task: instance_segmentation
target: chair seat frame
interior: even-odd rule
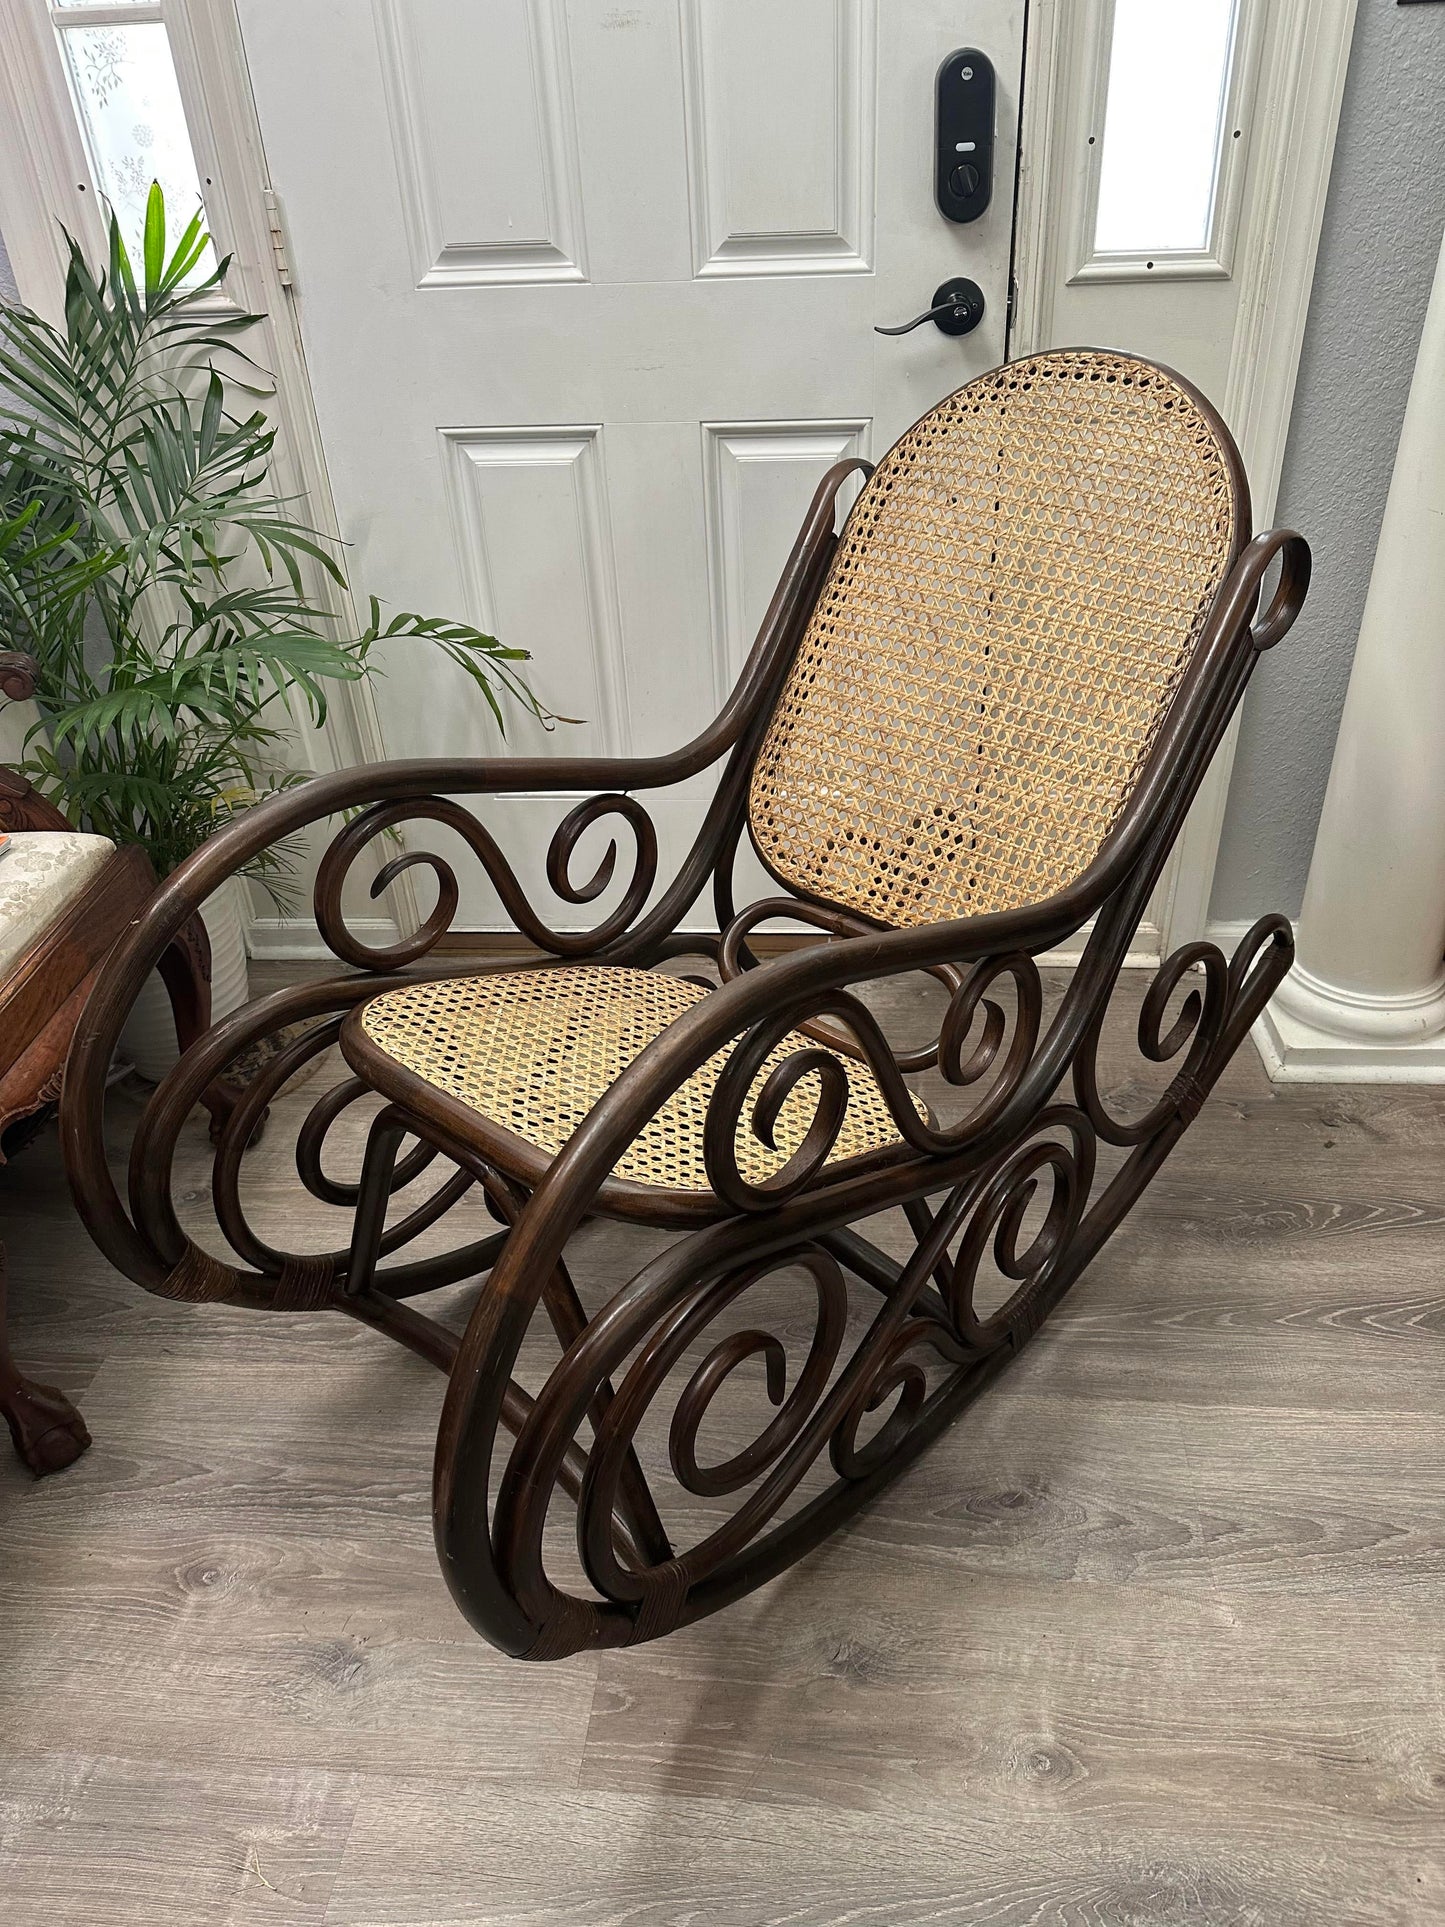
[[[448,1374],[434,1466],[434,1526],[443,1573],[464,1615],[505,1654],[536,1660],[657,1637],[738,1599],[791,1565],[899,1474],[1020,1350],[1117,1228],[1178,1141],[1293,960],[1288,920],[1262,917],[1229,959],[1211,942],[1188,943],[1157,968],[1138,1021],[1142,1057],[1178,1067],[1142,1117],[1119,1119],[1100,1093],[1096,1055],[1109,1002],[1150,894],[1259,656],[1287,634],[1309,586],[1309,547],[1288,529],[1247,538],[1249,494],[1226,430],[1198,396],[1230,454],[1242,515],[1231,563],[1127,803],[1084,873],[1045,903],[898,929],[790,891],[738,911],[732,881],[758,746],[837,549],[838,492],[869,464],[839,462],[818,487],[741,678],[715,722],[668,757],[414,760],[340,771],[276,795],[223,830],[171,877],[110,958],[75,1038],[62,1103],[62,1129],[77,1202],[101,1250],[142,1287],[175,1298],[284,1311],[330,1307],[397,1340]],[[722,979],[627,1066],[554,1159],[519,1149],[456,1099],[387,1072],[353,1016],[377,993],[457,969],[437,948],[456,918],[460,891],[450,862],[414,846],[380,865],[372,896],[415,865],[433,873],[438,901],[418,931],[385,948],[362,942],[342,910],[348,877],[377,840],[433,823],[457,833],[491,879],[519,933],[558,969],[581,960],[645,967],[695,955]],[[102,1149],[104,1078],[127,1008],[154,961],[217,885],[279,839],[343,817],[316,875],[316,924],[348,974],[279,992],[225,1018],[189,1049],[156,1091],[137,1128],[123,1202]],[[281,1251],[254,1231],[239,1201],[240,1160],[262,1116],[302,1065],[340,1039],[354,1075],[312,1105],[297,1139],[297,1167],[309,1192],[349,1215],[348,1236],[325,1255]],[[539,917],[494,836],[459,798],[583,791],[554,834],[546,861],[550,888],[573,906],[601,898],[629,841],[632,867],[615,907],[586,932],[553,930]],[[229,1118],[216,1151],[213,1196],[228,1259],[193,1242],[178,1219],[171,1186],[180,1130],[205,1088],[257,1040],[304,1023]],[[706,1193],[618,1182],[613,1168],[667,1096],[728,1048],[705,1121]],[[589,1319],[566,1267],[568,1241],[598,1214],[677,1229],[682,1234]],[[730,1374],[760,1357],[776,1413],[750,1445],[719,1466],[699,1463],[699,1430]],[[922,970],[944,983],[948,1008],[931,1049],[895,1052],[858,987]],[[669,1419],[670,1470],[683,1497],[737,1502],[696,1544],[675,1548],[633,1442],[652,1411]],[[657,895],[658,840],[644,798],[722,764],[702,827],[671,880]],[[882,1089],[899,1136],[896,1148],[850,1164],[827,1162],[856,1060]],[[780,1105],[807,1075],[817,1108],[803,1143],[768,1182],[748,1181],[735,1155],[739,1123],[768,1141]],[[818,1311],[802,1364],[787,1382],[785,1341],[768,1325],[768,1281],[785,1270],[811,1279]],[[359,1181],[343,1184],[322,1169],[327,1132],[366,1091],[382,1094]],[[442,1255],[407,1259],[406,1248],[476,1186],[501,1226]],[[573,1501],[584,1585],[558,1583],[544,1556],[544,1526],[557,1493]],[[516,1381],[516,1362],[540,1308],[554,1326],[562,1357],[535,1398]],[[973,1101],[958,1123],[920,1116],[904,1076],[932,1065]],[[1092,921],[1081,959],[1046,1023],[1037,958]],[[441,1285],[485,1278],[461,1337],[410,1302]],[[816,927],[818,943],[759,961],[747,939],[778,914]],[[916,1244],[900,1263],[858,1227],[901,1206]],[[974,1307],[974,1280],[989,1247],[1013,1294],[986,1316]],[[607,857],[585,883],[571,874],[579,838],[598,823],[614,825]],[[819,1042],[753,1087],[781,1037],[800,1028]],[[685,1360],[740,1300],[755,1322],[720,1339],[694,1369]],[[388,1207],[437,1159],[447,1176],[402,1216]],[[681,921],[711,886],[718,934],[682,932]],[[873,1315],[845,1358],[849,1309],[861,1296]],[[1117,1170],[1095,1186],[1099,1145],[1123,1151]],[[832,1479],[803,1498],[804,1480],[825,1464]],[[1043,1207],[1042,1227],[1022,1240],[1030,1203]]]

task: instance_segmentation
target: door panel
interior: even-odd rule
[[[585,279],[581,240],[580,182],[570,106],[574,92],[561,0],[529,0],[525,6],[466,7],[449,0],[375,0],[376,32],[388,120],[417,285],[430,287]]]
[[[861,454],[869,424],[865,419],[848,422],[704,424],[704,471],[709,583],[712,594],[711,638],[719,707],[739,676],[791,546],[790,516],[795,518],[800,493],[810,493],[826,470],[840,460]]]
[[[770,0],[684,0],[682,15],[689,179],[695,270],[700,275],[867,272],[873,263],[877,0],[799,0],[783,11]]]
[[[489,633],[546,633],[552,641],[545,660],[539,660],[533,686],[549,709],[581,718],[567,733],[578,754],[615,755],[624,752],[629,712],[618,615],[618,589],[598,426],[577,428],[443,430],[454,539],[464,570],[468,601]],[[548,734],[530,718],[520,718],[513,730],[513,749],[522,754],[545,754]],[[538,528],[548,531],[548,567],[537,569],[532,550]],[[462,740],[448,753],[471,754]]]
[[[843,453],[879,454],[936,399],[1003,359],[1024,0],[916,0],[897,10],[854,0],[490,0],[485,8],[428,0],[243,0],[239,9],[269,167],[290,231],[300,317],[334,494],[359,585],[405,606],[458,612],[532,652],[539,693],[581,726],[510,727],[511,746],[545,753],[660,751],[697,732],[731,685],[818,476]],[[997,171],[991,208],[967,227],[945,221],[933,203],[933,92],[939,62],[963,43],[988,52],[998,70]],[[393,651],[377,702],[389,754],[487,754],[498,746],[484,704],[457,673]],[[483,808],[538,901],[565,923],[578,913],[549,900],[540,860],[565,803],[522,799]],[[988,309],[975,334],[949,339],[929,324],[900,339],[873,334],[926,308],[938,283],[962,273],[983,287]],[[705,800],[706,786],[660,809],[664,865],[678,854]],[[473,865],[464,865],[462,921],[481,927],[505,921]]]

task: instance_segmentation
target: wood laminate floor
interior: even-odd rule
[[[97,1443],[75,1470],[38,1485],[0,1452],[0,1921],[7,1927],[494,1927],[825,1927],[826,1923],[1270,1927],[1445,1922],[1445,1093],[1385,1088],[1271,1088],[1247,1047],[1154,1188],[1026,1354],[898,1486],[812,1558],[728,1613],[655,1645],[540,1667],[506,1662],[467,1630],[444,1591],[431,1544],[427,1501],[440,1376],[336,1317],[276,1318],[148,1300],[97,1257],[70,1211],[53,1133],[0,1173],[0,1229],[10,1249],[17,1349],[79,1398]],[[576,1256],[579,1282],[593,1304],[636,1264],[637,1234],[591,1226]],[[249,1159],[257,1210],[295,1211],[285,1117]],[[1136,1076],[1124,1022],[1106,1064],[1116,1088]],[[196,1125],[183,1152],[187,1185],[205,1186],[205,1139]]]

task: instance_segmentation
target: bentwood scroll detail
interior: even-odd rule
[[[584,832],[611,819],[631,834],[632,866],[619,902],[603,921],[587,931],[556,931],[534,910],[515,871],[499,843],[473,812],[442,796],[421,796],[375,806],[358,815],[329,846],[318,872],[314,901],[319,931],[336,956],[359,968],[380,971],[401,969],[424,958],[452,928],[461,897],[453,864],[433,850],[407,850],[384,860],[368,886],[374,900],[405,871],[425,868],[437,882],[437,901],[418,931],[388,947],[366,945],[348,928],[343,907],[346,882],[362,853],[377,839],[397,840],[403,830],[431,822],[443,826],[463,841],[493,885],[515,929],[543,952],[556,957],[591,956],[630,929],[648,899],[657,875],[658,844],[655,826],[645,806],[634,796],[616,793],[587,797],[566,814],[551,837],[545,862],[548,885],[563,902],[579,907],[594,902],[606,891],[617,870],[619,844],[615,833],[589,879],[579,882],[572,876],[572,861]]]

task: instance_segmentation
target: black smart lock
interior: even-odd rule
[[[995,74],[989,57],[975,49],[963,49],[950,54],[939,68],[936,86],[936,148],[935,195],[940,212],[950,221],[968,223],[983,215],[991,199],[995,103]]]

